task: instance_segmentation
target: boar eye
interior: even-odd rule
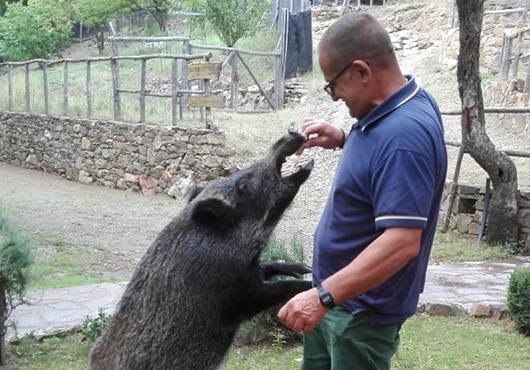
[[[243,177],[238,180],[236,185],[238,192],[244,193],[248,193],[249,189],[249,179],[245,178],[247,177]]]

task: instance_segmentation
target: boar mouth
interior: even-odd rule
[[[313,169],[314,161],[312,158],[295,156],[296,158],[292,159],[288,158],[282,165],[280,171],[280,177],[283,179],[289,179],[297,174],[301,172],[309,172]]]

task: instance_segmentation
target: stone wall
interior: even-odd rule
[[[466,234],[477,237],[479,234],[484,211],[485,187],[481,187],[472,185],[458,184],[456,190],[456,196],[454,200],[451,217],[449,224],[449,228],[457,231],[462,234]],[[518,209],[519,239],[524,246],[526,253],[530,253],[530,188],[521,188],[518,192]],[[446,184],[440,217],[442,221],[447,211],[448,203],[447,203],[452,183],[448,181]]]
[[[229,153],[222,133],[209,130],[90,120],[20,113],[0,112],[0,161],[27,168],[36,169],[60,175],[72,180],[87,184],[93,184],[122,189],[141,190],[145,193],[164,192],[174,196],[187,191],[191,185],[204,183],[228,173],[227,161]]]
[[[512,107],[522,108],[529,106],[530,98],[530,93],[523,93],[524,84],[524,80],[516,78],[508,81],[497,81],[487,86],[484,90],[483,97],[485,106]],[[496,114],[497,120],[508,123],[519,132],[529,135],[530,133],[530,128],[529,113],[503,113],[501,114]]]

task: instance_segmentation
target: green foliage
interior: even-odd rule
[[[530,335],[530,268],[519,268],[514,271],[510,278],[508,288],[507,303],[510,315],[522,332],[527,335]]]
[[[111,316],[105,312],[103,308],[99,307],[97,317],[92,318],[88,316],[86,318],[83,322],[81,326],[81,341],[84,342],[86,341],[91,343],[96,341],[96,340],[101,334],[103,329],[107,323]]]
[[[251,36],[259,29],[266,11],[269,6],[269,0],[249,0],[245,1],[231,0],[226,0],[222,1],[216,0],[182,0],[182,6],[191,11],[201,12],[205,14],[205,18],[219,38],[229,47],[233,47],[239,39],[245,36]],[[195,26],[202,27],[202,23],[196,23]]]
[[[273,307],[255,316],[252,320],[243,323],[236,337],[237,341],[242,344],[247,344],[270,343],[278,349],[289,343],[301,341],[300,335],[284,328],[278,321],[276,316],[279,307]],[[261,258],[261,262],[276,262],[303,263],[304,259],[303,246],[294,238],[289,244],[277,239],[272,239],[262,254]]]
[[[89,27],[98,27],[108,22],[115,13],[126,6],[126,0],[93,0],[89,1],[83,0],[75,0],[72,4],[73,11],[76,19]]]
[[[29,0],[0,0],[0,17],[2,17],[5,13],[7,9],[7,5],[11,3],[20,3],[24,5],[27,5],[27,1]]]
[[[27,6],[18,3],[8,4],[6,13],[0,20],[0,53],[5,59],[16,61],[38,58],[49,58],[57,54],[64,43],[70,39],[72,26],[71,9],[67,0],[30,0]]]
[[[3,289],[6,294],[8,300],[10,303],[14,297],[21,298],[26,288],[28,277],[28,270],[32,263],[32,258],[27,237],[19,230],[9,223],[7,218],[4,214],[0,212],[0,289]]]
[[[158,24],[161,31],[165,32],[166,30],[170,12],[176,9],[179,2],[179,0],[122,0],[124,4],[124,9],[131,11],[146,11],[151,14]]]

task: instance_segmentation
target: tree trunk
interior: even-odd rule
[[[518,242],[517,203],[517,169],[512,160],[504,153],[497,150],[486,133],[485,126],[485,118],[479,67],[480,44],[483,14],[484,0],[457,0],[460,29],[460,51],[458,59],[457,75],[459,92],[462,104],[462,117],[461,121],[462,133],[462,144],[466,150],[487,173],[493,184],[493,193],[487,225],[487,242],[491,245],[514,243]]]
[[[160,29],[162,32],[166,32],[169,19],[169,17],[167,11],[166,11],[155,9],[155,10],[151,12],[153,16],[158,24]]]
[[[6,357],[5,336],[6,330],[5,326],[6,316],[6,311],[7,313],[6,307],[5,290],[4,286],[0,284],[0,366],[6,365]]]
[[[99,54],[101,56],[103,55],[104,47],[105,34],[104,36],[105,29],[105,25],[100,25],[97,30],[96,33],[96,42]]]

